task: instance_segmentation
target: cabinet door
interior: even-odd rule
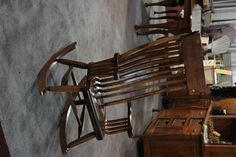
[[[199,147],[199,143],[197,141],[189,140],[160,140],[162,141],[156,140],[151,140],[150,143],[150,153],[151,157],[200,157],[201,151]]]

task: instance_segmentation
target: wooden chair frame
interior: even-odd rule
[[[104,134],[112,134],[127,131],[129,136],[132,137],[131,114],[131,101],[153,95],[163,93],[182,92],[191,95],[203,95],[206,91],[204,79],[194,82],[196,76],[204,76],[203,67],[201,59],[201,52],[196,52],[201,50],[200,40],[198,32],[192,34],[161,38],[155,41],[130,50],[120,55],[117,53],[111,58],[101,61],[87,64],[82,62],[61,58],[75,48],[76,43],[73,43],[54,54],[46,63],[38,74],[38,81],[40,93],[43,94],[47,91],[56,92],[64,92],[68,95],[62,115],[60,123],[60,133],[62,152],[66,153],[68,149],[87,141],[95,137],[99,140],[103,139]],[[69,67],[62,78],[61,85],[47,85],[47,78],[51,68],[56,62]],[[67,142],[66,135],[67,116],[72,110],[78,124],[78,138],[71,142]],[[116,105],[122,104],[127,103],[127,117],[108,120],[106,116],[106,108]],[[84,135],[82,128],[85,121],[84,116],[86,108],[87,110],[94,130]],[[77,69],[83,69],[87,70],[87,75],[77,83],[74,72],[72,72]],[[82,106],[82,111],[78,114],[76,106]],[[197,63],[193,65],[191,60],[194,59]],[[194,58],[190,57],[192,53],[195,53]],[[72,81],[72,85],[69,85],[70,78]],[[193,46],[197,49],[192,50]]]

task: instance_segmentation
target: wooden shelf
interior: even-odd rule
[[[214,119],[218,118],[231,119],[232,119],[236,118],[236,115],[210,115],[210,118],[216,118]]]
[[[236,145],[232,144],[231,145],[229,144],[206,144],[204,145],[205,149],[205,157],[210,157],[214,156],[219,157],[235,157],[236,149]]]
[[[210,148],[230,148],[235,149],[236,152],[236,145],[234,144],[205,144],[205,147]]]

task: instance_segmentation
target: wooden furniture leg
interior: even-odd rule
[[[140,35],[144,35],[157,34],[161,34],[168,35],[168,30],[161,29],[163,30],[159,29],[157,29],[155,30],[148,31],[142,32],[138,32],[135,34]]]
[[[178,20],[179,18],[179,16],[163,16],[159,17],[149,17],[149,20],[154,20],[167,19]]]
[[[180,11],[176,10],[167,10],[165,11],[159,11],[161,12],[154,11],[154,14],[159,14],[170,13],[175,13],[176,14]]]
[[[179,5],[183,5],[183,0],[163,0],[163,1],[152,3],[145,3],[145,7],[152,6],[164,6],[171,7],[175,7]]]
[[[135,29],[137,30],[138,29],[153,28],[160,28],[169,29],[173,28],[171,29],[178,28],[178,22],[174,21],[169,21],[169,22],[158,24],[147,24],[135,25]]]

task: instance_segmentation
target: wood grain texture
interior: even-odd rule
[[[201,36],[197,33],[194,33],[190,36],[186,36],[188,37],[183,38],[183,55],[185,67],[186,71],[187,83],[188,90],[190,95],[206,95],[209,93],[208,89],[206,85],[204,72],[202,59],[203,61],[203,55],[201,46],[201,42],[199,36]]]
[[[201,157],[202,155],[201,135],[202,125],[203,122],[207,113],[207,108],[195,108],[190,107],[186,108],[176,108],[160,111],[157,117],[150,123],[148,127],[145,131],[143,136],[145,153],[144,154],[145,157],[170,157],[174,156],[181,157]]]

